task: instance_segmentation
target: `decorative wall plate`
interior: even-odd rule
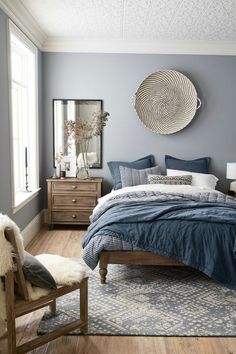
[[[162,134],[171,134],[181,130],[189,124],[195,115],[197,109],[201,107],[201,102],[197,95],[196,89],[190,80],[186,76],[179,72],[172,70],[163,70],[154,73],[147,77],[140,85],[135,95],[133,103],[136,111],[143,124],[154,132]]]

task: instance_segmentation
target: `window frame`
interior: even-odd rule
[[[12,210],[13,214],[19,210],[26,205],[38,195],[41,189],[39,186],[39,136],[38,117],[39,113],[38,96],[38,49],[26,35],[9,19],[8,26],[8,71],[9,93],[9,104],[10,126],[10,137],[11,177],[11,188]],[[36,167],[35,176],[35,188],[30,192],[24,192],[23,190],[17,194],[15,193],[14,172],[14,158],[13,119],[12,92],[12,81],[13,83],[11,64],[11,34],[15,35],[34,55],[35,71],[34,73],[35,77],[35,116],[34,132],[35,140],[35,169]]]

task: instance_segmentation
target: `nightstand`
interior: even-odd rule
[[[101,197],[101,192],[102,178],[96,177],[91,179],[82,180],[75,178],[56,179],[52,178],[47,179],[48,201],[48,222],[49,228],[53,228],[54,224],[90,225],[89,217],[97,203],[97,199]]]

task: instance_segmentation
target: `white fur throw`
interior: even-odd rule
[[[46,254],[42,254],[35,257],[46,267],[51,274],[55,280],[58,285],[71,285],[75,283],[81,282],[82,279],[86,276],[86,272],[84,267],[73,259],[67,258],[57,255]]]
[[[72,259],[59,256],[52,254],[40,254],[36,257],[52,275],[58,285],[70,285],[81,282],[82,279],[86,277],[86,272],[82,265],[78,263]]]
[[[71,285],[80,282],[86,275],[85,268],[77,262],[68,258],[55,255],[42,254],[35,257],[49,270],[58,285]],[[23,240],[18,227],[8,216],[0,214],[0,276],[5,276],[9,270],[13,268],[13,246],[6,240],[4,232],[5,228],[8,227],[13,228],[22,266],[24,261],[24,251]],[[0,279],[0,337],[5,333],[6,327],[6,301],[4,287],[2,282]],[[49,290],[44,289],[32,286],[28,281],[26,283],[28,291],[29,297],[31,300],[35,300],[49,293]]]
[[[12,228],[13,229],[16,236],[17,248],[18,246],[18,249],[22,265],[24,261],[24,251],[23,240],[18,227],[7,215],[0,214],[0,251],[1,249],[0,258],[0,276],[4,276],[13,266],[13,261],[12,256],[13,248],[11,244],[6,240],[4,230],[8,227]]]
[[[16,240],[19,253],[22,264],[24,259],[23,252],[24,250],[22,237],[19,229],[17,225],[6,215],[0,214],[0,276],[5,276],[9,270],[11,270],[13,266],[13,248],[11,244],[6,240],[4,231],[8,226],[14,230],[15,235],[17,235]],[[0,338],[4,334],[6,326],[6,307],[4,287],[2,282],[0,279]]]
[[[83,266],[77,262],[71,259],[56,255],[48,254],[43,254],[35,256],[45,267],[49,271],[53,277],[57,285],[71,285],[75,283],[79,283],[87,274]],[[27,287],[30,299],[33,300],[39,299],[40,297],[44,296],[50,292],[48,290],[33,286],[27,281]]]

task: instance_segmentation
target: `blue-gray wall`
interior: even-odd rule
[[[226,161],[236,161],[236,116],[235,112],[236,74],[236,57],[232,56],[155,55],[107,54],[44,53],[39,53],[39,120],[40,184],[43,188],[40,195],[19,211],[12,216],[11,193],[10,140],[9,93],[7,53],[7,38],[8,18],[0,9],[0,211],[6,213],[16,221],[21,228],[25,227],[46,204],[46,197],[45,178],[53,173],[52,157],[53,143],[52,118],[52,98],[104,99],[104,107],[111,115],[104,132],[103,147],[103,169],[91,171],[95,175],[105,177],[105,185],[104,192],[108,191],[111,185],[111,178],[106,162],[110,160],[134,160],[152,152],[164,171],[164,154],[170,154],[180,158],[189,159],[207,156],[212,157],[211,171],[220,178],[219,189],[227,192],[229,182],[225,178]],[[189,77],[195,85],[199,96],[202,101],[202,106],[191,124],[181,132],[167,136],[157,135],[145,128],[138,119],[131,104],[131,98],[144,78],[151,73],[164,68],[173,69],[180,71]]]
[[[236,161],[236,57],[232,56],[164,55],[100,54],[52,53],[43,53],[43,91],[45,142],[45,159],[46,175],[52,174],[52,98],[104,99],[104,109],[110,113],[109,121],[104,131],[103,158],[103,170],[93,170],[94,175],[105,177],[106,183],[105,191],[107,191],[111,181],[110,175],[106,162],[110,160],[133,160],[151,153],[155,155],[156,161],[164,169],[164,155],[168,154],[185,159],[192,159],[204,156],[212,157],[211,171],[221,179],[218,185],[219,190],[227,191],[229,183],[225,178],[226,161]],[[202,106],[190,125],[180,132],[167,136],[155,134],[143,126],[136,115],[131,104],[131,98],[144,78],[153,72],[165,68],[180,71],[192,80],[202,101]]]
[[[13,215],[12,212],[12,202],[11,179],[10,129],[9,102],[9,92],[8,69],[7,39],[8,23],[8,17],[0,9],[0,212],[7,214],[16,222],[21,229],[22,229],[40,212],[43,207],[43,191],[26,206]],[[42,120],[42,55],[39,51],[38,61],[39,67],[39,138],[40,146],[39,144],[40,160],[40,183],[41,185],[44,179],[43,164],[44,163],[42,149],[43,149]]]

